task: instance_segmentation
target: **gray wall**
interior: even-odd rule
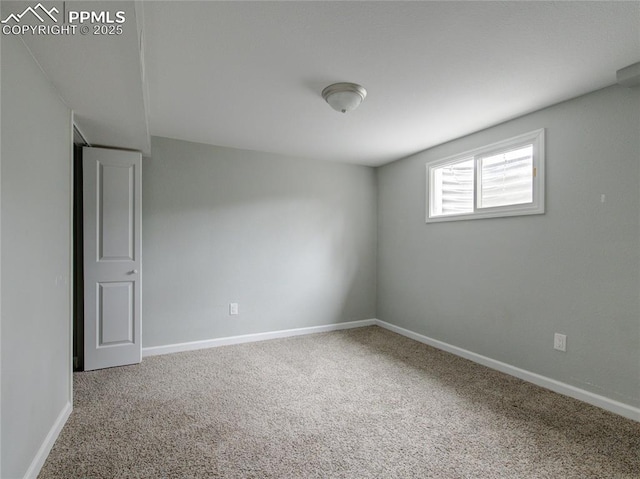
[[[70,294],[70,187],[71,147],[70,113],[20,41],[10,36],[2,36],[2,79],[1,192],[2,214],[1,219],[2,295],[1,380],[2,468],[0,475],[3,479],[22,478],[60,414],[69,403],[71,387]]]
[[[614,86],[534,113],[429,150],[378,169],[379,205],[379,255],[378,318],[445,342],[637,407],[640,401],[640,92]],[[543,127],[546,128],[546,191],[547,211],[545,215],[425,224],[425,163]],[[567,333],[567,353],[552,350],[554,332]],[[606,194],[606,202],[601,204],[600,195]]]
[[[143,159],[143,346],[147,347],[252,333],[329,324],[375,317],[376,271],[376,180],[373,168],[285,158],[268,154],[231,149],[163,138],[153,137],[151,158]],[[229,302],[239,302],[240,316],[228,316]]]

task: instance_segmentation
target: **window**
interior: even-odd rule
[[[465,153],[433,162],[427,163],[427,222],[451,221],[492,217],[537,214],[544,213],[544,128],[529,133]]]

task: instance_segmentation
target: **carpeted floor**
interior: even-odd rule
[[[147,358],[139,365],[74,374],[74,410],[39,475],[40,479],[156,478],[640,478],[640,424],[494,371],[374,326],[364,328]]]

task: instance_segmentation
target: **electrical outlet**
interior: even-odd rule
[[[554,333],[554,349],[561,351],[566,352],[566,339],[567,339],[566,335],[558,333]]]
[[[230,303],[229,306],[229,314],[232,315],[238,315],[239,313],[239,308],[238,303]]]

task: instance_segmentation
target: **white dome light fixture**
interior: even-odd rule
[[[344,82],[342,83],[337,83],[327,86],[322,92],[322,96],[329,105],[336,111],[344,113],[351,111],[357,108],[365,98],[367,94],[367,92],[365,88],[357,84]]]

